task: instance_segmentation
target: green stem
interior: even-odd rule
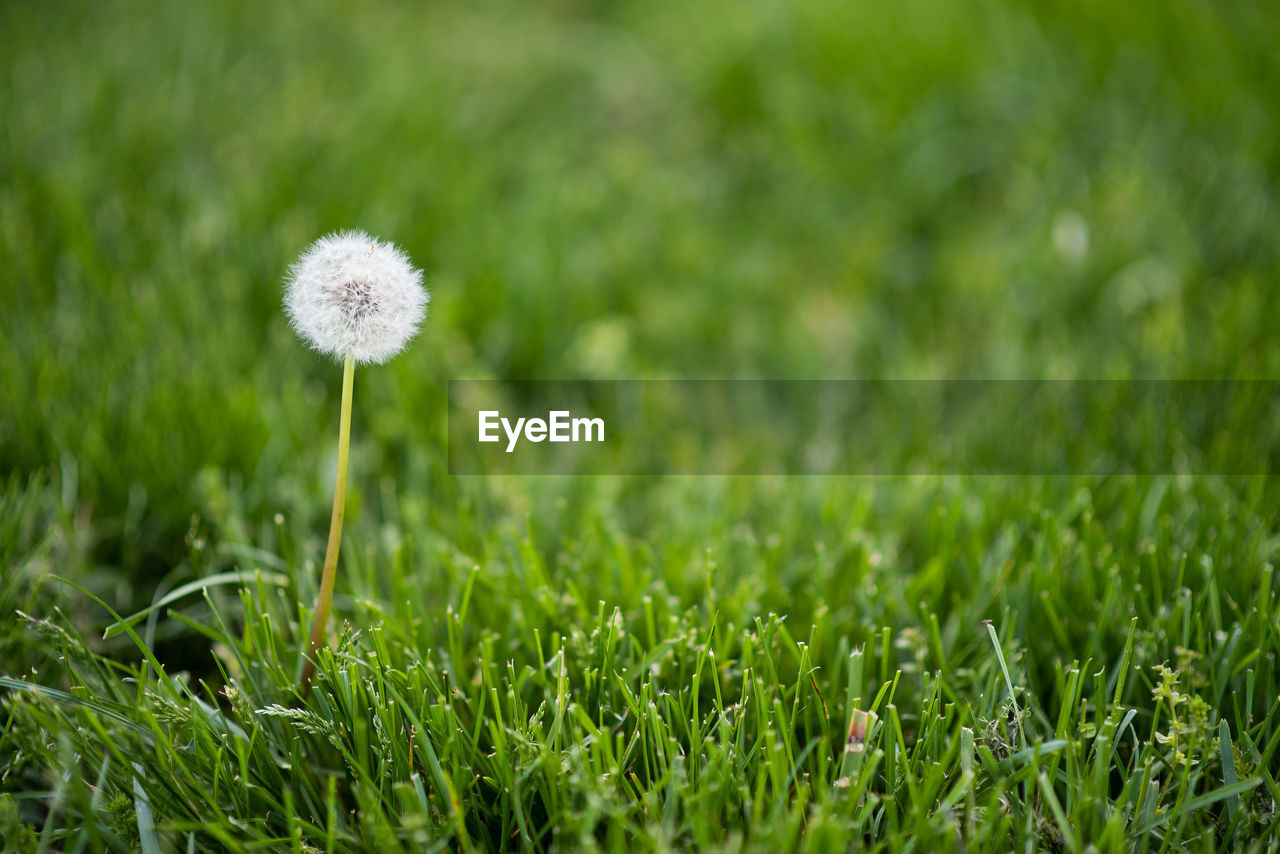
[[[300,685],[302,694],[306,695],[315,672],[315,659],[324,639],[332,602],[344,515],[348,468],[351,415],[354,375],[354,357],[349,352],[345,358],[344,367],[337,468],[331,524],[321,582],[307,654]]]

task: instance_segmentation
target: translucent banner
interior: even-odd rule
[[[865,380],[832,381],[724,380],[523,381],[454,380],[449,383],[449,466],[452,474],[795,474],[799,475],[1212,473],[1264,475],[1276,470],[1280,445],[1280,382],[1257,380],[1013,381],[993,380],[935,381]]]

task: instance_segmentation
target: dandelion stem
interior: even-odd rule
[[[308,649],[300,684],[301,694],[306,695],[315,672],[315,659],[324,639],[332,602],[344,515],[348,468],[350,431],[354,373],[354,355],[350,353],[345,356],[344,367],[337,468],[331,523],[321,582]]]

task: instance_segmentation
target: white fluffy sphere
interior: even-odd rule
[[[357,230],[325,235],[308,247],[289,271],[284,306],[294,329],[312,348],[341,360],[350,352],[357,363],[382,363],[399,352],[417,331],[424,318],[429,297],[421,273],[398,247]]]

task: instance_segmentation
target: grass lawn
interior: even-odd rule
[[[1048,3],[647,2],[437,5],[113,2],[0,6],[0,851],[32,851],[961,850],[1280,851],[1280,483],[1268,476],[1162,474],[816,476],[457,476],[447,470],[448,379],[735,378],[1280,378],[1280,110],[1280,18],[1267,3]],[[323,232],[352,226],[395,240],[424,269],[433,300],[423,332],[398,359],[357,373],[348,506],[330,643],[306,698],[297,689],[332,501],[341,369],[300,345],[281,311],[282,279],[300,250]],[[998,442],[1001,423],[964,426]]]

